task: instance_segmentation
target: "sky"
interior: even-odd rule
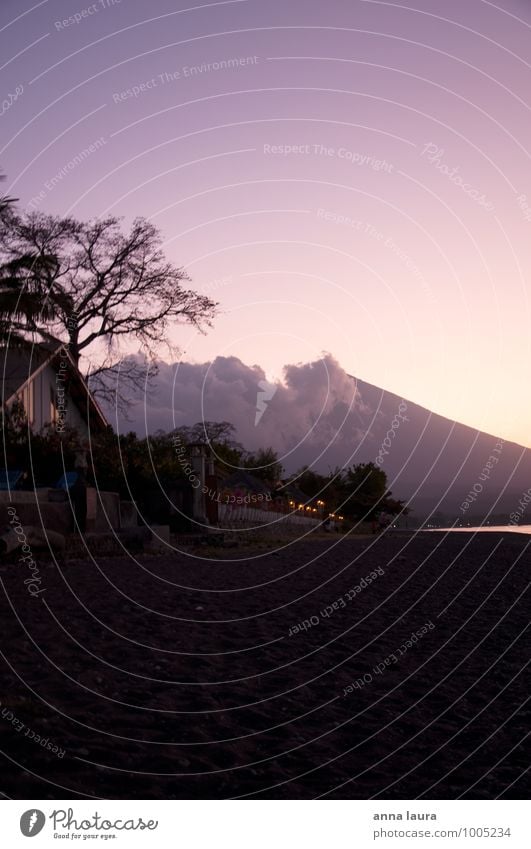
[[[518,0],[493,3],[482,0],[412,0],[413,5],[369,0],[234,0],[209,3],[127,0],[43,0],[39,3],[3,0],[0,9],[2,84],[0,168],[8,177],[4,190],[19,198],[22,208],[86,218],[110,214],[124,217],[124,225],[140,214],[160,227],[167,256],[190,272],[194,288],[218,300],[220,313],[206,335],[180,325],[171,332],[186,364],[203,364],[221,357],[236,357],[249,367],[258,366],[270,381],[282,379],[284,366],[315,362],[329,353],[345,372],[465,424],[531,447],[530,270],[531,266],[530,69],[531,2]]]

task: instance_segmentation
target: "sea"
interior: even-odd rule
[[[443,532],[468,532],[466,533],[487,532],[506,533],[506,532],[526,534],[531,534],[531,525],[488,525],[490,526],[466,527],[458,527],[438,528],[424,529],[428,531]]]

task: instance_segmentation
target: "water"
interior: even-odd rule
[[[462,527],[437,528],[425,530],[440,532],[466,532],[470,533],[483,532],[492,532],[503,533],[507,532],[527,534],[531,534],[531,525],[501,525],[497,526]]]

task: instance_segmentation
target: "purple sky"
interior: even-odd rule
[[[37,3],[3,0],[0,11],[2,98],[0,167],[8,176],[7,188],[26,207],[86,217],[106,214],[149,217],[163,230],[168,256],[189,270],[195,287],[220,301],[221,314],[206,337],[176,327],[175,338],[190,363],[235,355],[248,365],[259,364],[270,379],[281,377],[284,364],[314,361],[327,350],[348,372],[449,417],[531,446],[529,273],[531,268],[530,67],[531,3],[518,0],[492,3],[481,0],[417,0],[417,7],[360,0],[243,0],[215,3],[126,0],[47,0]],[[92,144],[93,150],[72,164]]]

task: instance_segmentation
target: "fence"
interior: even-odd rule
[[[285,526],[307,528],[316,527],[319,523],[319,519],[308,517],[300,514],[296,511],[288,513],[271,510],[266,510],[246,505],[228,504],[220,504],[218,510],[218,520],[221,528],[234,529],[245,526],[268,525],[273,529],[279,525]]]

